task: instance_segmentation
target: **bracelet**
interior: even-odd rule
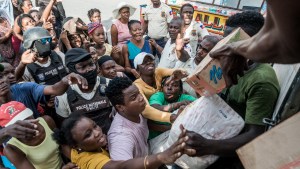
[[[147,167],[147,165],[146,165],[148,154],[144,159],[144,169],[148,168]]]

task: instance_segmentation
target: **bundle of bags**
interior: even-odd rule
[[[188,130],[193,131],[199,134],[208,139],[218,140],[232,138],[240,133],[244,126],[244,120],[224,101],[217,95],[215,95],[208,97],[202,97],[192,103],[185,108],[180,115],[176,120],[172,126],[171,130],[166,132],[155,138],[150,141],[150,153],[158,153],[163,151],[169,147],[177,140],[179,135],[181,132],[179,125],[181,124]],[[186,155],[182,155],[175,163],[183,168],[192,168],[202,169],[206,168],[218,159],[218,156],[214,155],[210,155],[199,157],[190,157]]]

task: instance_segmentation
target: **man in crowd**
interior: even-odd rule
[[[77,85],[71,85],[68,89],[66,93],[61,96],[55,97],[55,106],[57,114],[63,118],[67,117],[72,113],[80,113],[85,115],[95,121],[103,130],[105,134],[106,134],[111,124],[111,118],[112,106],[109,101],[105,94],[105,89],[107,85],[109,80],[103,77],[97,76],[97,68],[96,64],[92,58],[90,53],[85,50],[81,48],[73,48],[66,52],[65,59],[66,65],[70,72],[77,73],[87,79],[88,79],[88,88],[83,88]]]
[[[144,25],[143,25],[145,34],[147,31],[148,36],[147,39],[152,39],[156,41],[157,45],[158,45],[163,48],[165,47],[168,31],[168,27],[170,22],[173,17],[171,8],[167,5],[159,0],[151,0],[152,3],[146,7],[144,14]],[[160,53],[158,53],[159,59],[160,57]]]
[[[226,89],[222,95],[226,102],[238,113],[245,119],[245,126],[242,133],[232,138],[224,140],[209,140],[196,133],[189,131],[188,134],[190,138],[187,143],[188,148],[193,149],[191,155],[199,156],[212,154],[222,156],[219,160],[210,167],[211,169],[228,167],[229,168],[240,168],[236,166],[242,166],[236,156],[235,158],[235,150],[254,139],[265,131],[265,125],[262,119],[271,117],[279,94],[279,84],[274,70],[270,65],[266,64],[255,63],[250,60],[248,62],[249,69],[244,71],[245,75],[238,79],[238,84]],[[253,36],[260,30],[264,23],[264,19],[261,14],[253,11],[247,11],[230,16],[226,23],[227,26],[226,35],[236,28],[241,27],[249,36]]]

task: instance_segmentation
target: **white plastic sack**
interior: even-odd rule
[[[181,131],[179,125],[182,124],[188,130],[193,131],[199,134],[208,139],[214,139],[216,140],[232,138],[240,133],[244,126],[244,120],[230,107],[217,95],[214,95],[210,97],[202,97],[195,101],[184,109],[180,116],[177,119],[172,126],[170,133],[167,139],[165,133],[159,136],[150,141],[150,153],[156,153],[164,151],[166,149],[176,141]],[[200,157],[190,157],[186,155],[182,155],[175,163],[183,168],[200,169],[206,168],[217,160],[218,156],[213,155],[209,155]]]

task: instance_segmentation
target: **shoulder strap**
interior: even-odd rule
[[[27,69],[37,84],[39,81],[36,77],[38,75],[36,73],[38,68],[42,67],[35,63],[31,63],[27,65],[26,64]]]
[[[58,63],[63,63],[62,59],[61,58],[55,51],[51,51],[50,59],[51,58],[52,59],[52,63],[55,63],[53,62]]]
[[[72,103],[76,101],[77,101],[77,97],[74,90],[69,86],[68,90],[66,91],[67,95],[67,99],[70,106],[70,103]]]

